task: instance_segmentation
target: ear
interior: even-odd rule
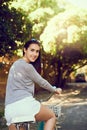
[[[24,48],[24,53],[26,53],[26,48]]]

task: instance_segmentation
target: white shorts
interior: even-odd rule
[[[34,121],[35,121],[35,116],[40,110],[40,102],[36,100],[31,96],[32,97],[27,97],[19,101],[17,101],[6,106],[5,109],[5,118],[7,122],[7,124],[8,126],[13,123],[21,122]]]

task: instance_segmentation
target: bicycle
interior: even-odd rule
[[[54,105],[49,105],[48,107],[53,110],[57,118],[56,125],[55,126],[55,130],[58,130],[58,125],[59,127],[58,120],[58,119],[61,115],[61,107],[66,100],[71,96],[77,95],[78,94],[74,91],[72,94],[70,93],[67,95],[62,99],[60,100],[62,101],[60,101]],[[44,130],[44,122],[40,122],[39,127],[38,125],[38,130]],[[48,98],[49,99],[51,96]],[[46,100],[45,99],[45,101],[46,101]]]
[[[61,113],[61,107],[59,106],[53,106],[49,105],[48,107],[53,110],[56,116],[57,121],[56,119],[56,121],[55,130],[58,130],[58,118],[60,117]],[[44,123],[45,125],[44,121],[42,122],[43,121],[39,122],[38,129],[36,130],[44,130]]]
[[[27,122],[16,122],[14,123],[17,130],[20,130],[21,127],[24,127],[25,129],[26,130],[30,130],[30,125],[34,124],[33,125],[35,124],[35,126],[37,129],[38,130],[44,130],[44,121],[38,122],[29,121]],[[56,123],[55,130],[58,130],[58,118],[60,117],[61,113],[61,107],[62,106],[58,105],[58,103],[55,105],[47,105],[49,108],[53,110],[55,114],[57,119]],[[44,102],[49,100],[52,96],[54,93],[51,93],[49,97],[44,100],[40,100],[40,102]]]
[[[36,130],[43,130],[44,124],[44,122],[39,122],[39,123],[31,121],[27,121],[29,122],[15,122],[15,127],[16,125],[17,130],[20,130],[20,127],[25,127],[25,130],[31,130],[30,127],[31,124],[36,125],[34,126],[38,129]],[[61,116],[61,106],[66,100],[69,96],[73,96],[78,94],[78,93],[74,91],[72,94],[70,93],[66,96],[59,102],[55,103],[57,104],[52,105],[48,105],[48,107],[54,111],[56,115],[57,119]],[[6,126],[6,121],[4,117],[2,117],[0,121],[0,124],[2,124],[2,129],[4,125],[5,128]],[[47,99],[43,100],[41,100],[41,102],[49,100],[53,94],[52,92],[49,97]],[[55,130],[58,130],[58,127],[59,125],[57,120],[56,123]],[[36,129],[31,129],[34,130]]]

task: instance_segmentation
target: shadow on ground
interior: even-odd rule
[[[87,85],[79,84],[73,87],[70,88],[73,88],[66,91],[65,90],[65,94],[67,94],[71,93],[72,94],[68,96],[66,100],[62,105],[62,110],[61,117],[59,119],[59,130],[87,130]]]

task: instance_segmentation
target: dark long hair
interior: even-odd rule
[[[34,62],[30,62],[40,74],[41,72],[41,52],[39,52],[39,55],[36,61]],[[31,44],[36,44],[40,46],[40,42],[39,41],[35,39],[30,39],[32,40],[27,41],[24,46],[25,50],[26,48],[26,51]],[[23,48],[23,50],[23,56],[25,53]]]

